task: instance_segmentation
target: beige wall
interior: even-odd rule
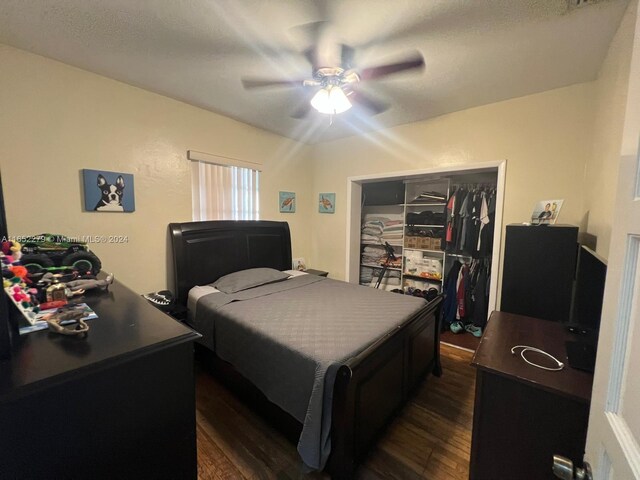
[[[591,153],[593,82],[559,89],[454,113],[426,121],[404,125],[366,136],[352,137],[318,145],[314,152],[313,191],[337,192],[336,215],[313,214],[313,266],[329,270],[334,278],[345,279],[346,203],[347,176],[507,160],[504,217],[505,224],[529,220],[535,201],[547,198],[565,198],[560,218],[562,223],[581,224],[583,217],[583,184],[585,161]]]
[[[167,286],[167,249],[166,226],[169,222],[190,220],[191,203],[189,170],[185,155],[188,149],[264,163],[261,184],[261,218],[289,220],[292,231],[294,256],[306,256],[309,266],[329,270],[333,278],[345,278],[346,189],[349,176],[507,160],[504,224],[526,221],[536,200],[547,198],[565,198],[560,221],[581,225],[600,237],[598,249],[606,257],[613,199],[633,25],[628,13],[612,44],[597,81],[531,95],[355,137],[307,146],[177,101],[0,44],[0,157],[10,233],[17,235],[50,232],[72,235],[128,235],[128,245],[92,244],[107,269],[140,293]],[[122,171],[136,174],[136,212],[131,214],[103,214],[81,211],[80,169],[86,168]],[[298,198],[297,214],[277,213],[277,191],[297,191]],[[336,215],[317,213],[317,192],[337,192]]]
[[[594,122],[593,151],[586,164],[585,190],[585,210],[588,217],[587,231],[598,237],[597,250],[600,255],[608,257],[611,230],[621,148],[630,64],[636,16],[637,2],[633,1],[629,6],[614,38],[599,73],[594,90],[594,103],[595,107]]]
[[[261,215],[263,219],[289,220],[292,232],[294,256],[310,257],[310,211],[315,205],[311,192],[309,147],[189,105],[7,46],[0,45],[0,159],[9,231],[13,236],[49,232],[70,235],[127,235],[129,240],[126,245],[96,244],[90,246],[102,260],[105,268],[139,293],[161,289],[167,285],[167,223],[191,220],[190,170],[185,151],[190,149],[263,163],[261,182]],[[136,211],[128,214],[84,212],[82,208],[80,172],[83,168],[120,171],[134,174]],[[298,195],[297,214],[278,214],[277,190],[295,191]]]

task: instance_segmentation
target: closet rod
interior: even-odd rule
[[[453,187],[459,187],[478,188],[497,188],[496,184],[488,183],[459,183],[455,184],[452,184]]]
[[[472,256],[470,255],[461,254],[457,254],[449,253],[445,251],[445,253],[449,256],[463,258],[472,258]]]

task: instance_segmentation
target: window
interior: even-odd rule
[[[194,221],[209,220],[259,220],[259,171],[248,168],[213,164],[199,161],[192,161],[192,204],[193,210],[192,217]]]

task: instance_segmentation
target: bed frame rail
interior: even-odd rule
[[[383,338],[340,367],[335,382],[332,415],[332,452],[327,466],[334,479],[347,479],[353,477],[356,467],[393,417],[406,402],[409,396],[425,375],[431,371],[437,376],[441,375],[439,344],[439,315],[442,298],[438,297],[428,304],[403,327]]]

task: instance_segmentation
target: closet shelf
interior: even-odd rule
[[[416,279],[433,281],[438,282],[442,282],[442,278],[439,278],[424,276],[413,274],[407,272],[403,272],[403,276]]]
[[[442,254],[446,253],[441,250],[424,249],[420,248],[408,247],[403,247],[407,250],[421,251],[424,252],[438,254]]]
[[[431,228],[444,228],[444,225],[430,224],[406,224],[403,226],[408,227],[412,227]]]
[[[375,264],[371,264],[361,263],[360,265],[364,267],[375,268],[381,269],[385,267],[383,265]],[[392,271],[401,271],[401,268],[389,267],[388,266],[387,270]]]
[[[464,254],[457,254],[453,253],[445,252],[447,256],[463,258],[472,258],[472,255]]]
[[[438,206],[446,206],[446,203],[405,203],[407,204],[403,204],[403,206],[410,207],[419,207]]]
[[[406,205],[403,203],[399,203],[397,204],[391,204],[371,205],[363,205],[362,208],[377,209],[375,208],[386,207],[403,207]]]
[[[364,241],[360,241],[361,245],[366,245],[383,247],[384,245],[384,243],[380,243]],[[391,242],[387,242],[393,247],[398,247],[403,248],[403,245],[401,244],[396,244]]]

